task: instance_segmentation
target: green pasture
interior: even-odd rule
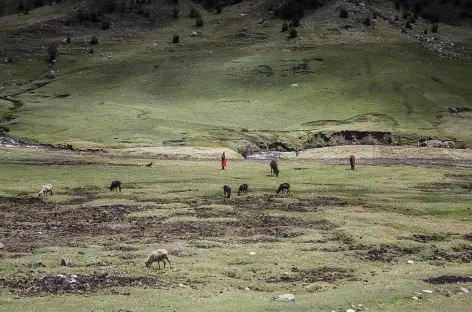
[[[110,311],[117,310],[148,311],[152,309],[179,311],[233,311],[238,308],[254,311],[344,311],[352,305],[362,304],[370,310],[395,311],[402,310],[429,311],[432,305],[441,309],[454,307],[454,311],[469,311],[471,296],[458,294],[459,287],[470,288],[471,284],[427,285],[422,279],[442,275],[470,275],[469,263],[430,258],[435,249],[449,250],[470,244],[463,235],[472,232],[470,203],[472,178],[469,167],[377,166],[360,165],[356,171],[351,171],[347,165],[324,165],[294,160],[281,160],[279,164],[281,172],[278,178],[269,176],[269,165],[264,161],[231,161],[226,171],[220,170],[218,161],[174,160],[156,160],[152,168],[145,167],[141,159],[111,159],[97,156],[81,156],[87,165],[41,165],[34,152],[20,153],[17,162],[12,162],[8,153],[2,152],[0,167],[3,179],[0,183],[1,196],[34,197],[42,184],[54,184],[54,195],[42,200],[59,205],[59,211],[106,207],[112,205],[139,207],[138,211],[129,214],[113,226],[126,227],[132,220],[162,218],[164,225],[186,222],[218,227],[236,217],[260,218],[259,213],[308,221],[326,220],[328,227],[290,226],[287,233],[302,233],[291,237],[252,236],[240,237],[229,231],[223,236],[208,237],[202,236],[187,240],[169,239],[147,234],[140,238],[124,234],[79,235],[51,241],[18,257],[7,251],[0,252],[4,264],[0,270],[2,276],[86,275],[95,272],[110,272],[124,276],[154,275],[166,282],[174,282],[174,286],[161,289],[138,287],[117,287],[99,290],[85,296],[74,294],[25,296],[3,289],[0,301],[0,311]],[[292,267],[311,269],[323,267],[341,268],[353,273],[354,278],[337,281],[333,283],[319,282],[268,283],[270,277],[292,273]],[[396,245],[411,251],[390,262],[361,260],[358,256],[358,246]],[[148,253],[157,248],[165,248],[171,251],[172,270],[145,269],[143,263]],[[443,241],[420,243],[405,238],[413,234],[445,236]],[[275,190],[282,181],[292,184],[292,195],[276,195]],[[296,302],[273,302],[272,297],[283,293],[294,293]],[[107,188],[114,178],[123,182],[123,192],[110,192]],[[249,183],[250,193],[239,197],[235,194],[240,183]],[[49,158],[57,161],[71,159],[72,155],[48,152]],[[222,187],[225,183],[233,187],[233,198],[224,200]],[[61,267],[58,260],[65,254],[75,266]],[[432,289],[434,293],[417,300],[411,299],[424,289]],[[281,208],[292,205],[305,207],[306,211]],[[197,210],[210,213],[207,218],[196,217]],[[224,217],[218,213],[236,213],[233,217]],[[452,292],[452,297],[446,297],[439,290]],[[415,264],[407,264],[407,260],[414,260]]]
[[[183,144],[197,146],[240,145],[247,141],[270,141],[278,137],[291,141],[310,131],[371,130],[400,132],[440,138],[455,139],[469,145],[470,115],[449,115],[449,107],[471,107],[470,66],[443,58],[414,44],[376,45],[365,44],[359,45],[304,45],[304,49],[286,46],[256,49],[247,43],[239,46],[224,46],[198,45],[188,49],[183,42],[181,48],[166,48],[170,44],[161,39],[158,49],[138,42],[133,49],[119,49],[105,41],[94,55],[60,55],[57,65],[48,69],[59,70],[58,78],[42,88],[17,96],[25,105],[13,115],[17,118],[2,121],[2,125],[9,128],[10,136],[52,144],[70,144],[79,148],[120,148],[132,146],[158,146],[169,140],[186,140]],[[38,60],[1,65],[0,78],[18,82],[41,78],[48,66]],[[24,88],[9,86],[12,91]],[[111,59],[107,57],[109,51],[113,51]],[[8,102],[0,102],[1,106],[8,106]],[[353,118],[368,113],[365,118]],[[266,131],[272,131],[270,140]],[[59,51],[68,49],[60,46]]]

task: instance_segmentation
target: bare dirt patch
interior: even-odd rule
[[[295,282],[313,283],[318,282],[325,282],[332,283],[338,280],[346,279],[350,278],[354,278],[353,271],[348,269],[327,267],[324,267],[316,269],[302,269],[292,268],[292,274],[286,274],[269,278],[265,281],[268,283]]]
[[[411,240],[423,243],[432,242],[437,242],[444,241],[447,237],[447,235],[435,233],[430,235],[424,234],[413,234],[410,236],[400,238],[402,239]]]
[[[26,197],[22,198],[0,198],[0,217],[2,221],[2,226],[0,230],[0,238],[5,245],[5,250],[9,252],[29,252],[38,247],[50,245],[52,241],[60,245],[67,245],[72,237],[82,236],[113,235],[133,231],[132,224],[122,225],[125,215],[140,209],[139,207],[131,206],[113,205],[94,208],[88,207],[70,208],[44,202],[38,198]]]
[[[423,280],[427,283],[434,284],[446,284],[465,283],[472,282],[472,276],[468,275],[441,275],[443,276],[435,277],[431,277],[427,279]]]
[[[466,240],[472,241],[472,233],[467,233],[469,234],[465,234],[463,238]]]
[[[12,278],[0,277],[0,284],[2,288],[9,288],[14,291],[25,295],[34,296],[44,293],[81,293],[92,292],[101,289],[115,287],[124,287],[128,286],[141,287],[147,286],[152,288],[167,289],[173,286],[176,282],[159,279],[153,276],[121,276],[105,273],[100,274],[86,275],[82,275],[71,277],[60,275],[54,276],[50,275],[42,277],[26,277]]]
[[[382,245],[378,247],[372,246],[367,246],[361,245],[357,246],[357,249],[366,249],[361,251],[356,254],[360,259],[368,261],[377,261],[390,263],[396,261],[396,259],[405,255],[410,255],[415,253],[420,250],[417,248],[410,248],[402,247],[395,245],[392,244],[388,245]]]
[[[472,246],[463,244],[456,246],[452,247],[451,250],[446,250],[436,249],[433,251],[433,255],[428,260],[445,260],[451,262],[455,262],[472,263]]]

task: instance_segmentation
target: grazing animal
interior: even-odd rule
[[[166,265],[165,259],[169,264],[170,268],[172,268],[171,264],[168,258],[168,251],[164,249],[159,249],[152,252],[146,261],[145,264],[147,268],[150,268],[153,262],[157,262],[158,263],[158,267],[160,270],[160,262],[162,261],[164,264],[164,269]]]
[[[231,194],[231,189],[228,185],[224,185],[224,194],[226,198],[230,198]]]
[[[121,182],[119,181],[112,181],[110,188],[110,191],[119,190],[121,193]]]
[[[248,189],[248,184],[242,184],[239,186],[238,195],[238,196],[242,193],[246,193],[247,195]]]
[[[43,195],[47,195],[49,193],[52,197],[53,193],[53,186],[50,184],[44,184],[38,194],[39,198],[40,197]]]
[[[146,164],[146,167],[152,167],[153,163],[154,162],[150,162],[152,163]]]
[[[350,164],[351,168],[351,170],[355,170],[355,165],[356,159],[354,155],[351,155],[349,159]]]
[[[286,191],[286,193],[290,194],[290,184],[286,183],[281,183],[276,193],[279,194],[281,191],[283,195]]]
[[[272,176],[274,173],[277,178],[279,173],[278,165],[276,160],[272,160],[270,163],[271,173]]]

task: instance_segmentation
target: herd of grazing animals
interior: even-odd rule
[[[158,262],[158,269],[160,269],[160,262],[164,262],[164,269],[166,265],[165,259],[169,263],[169,267],[172,268],[171,263],[168,258],[168,251],[165,249],[160,249],[153,251],[145,262],[145,267],[150,268],[153,262]],[[39,197],[47,195],[53,195],[53,188],[52,184],[44,184],[38,194]],[[276,194],[282,193],[283,194],[285,193],[290,194],[290,183],[282,183],[277,190]],[[276,160],[270,161],[271,175],[278,177],[279,172],[278,165]],[[111,183],[110,188],[109,186],[110,191],[121,191],[121,181],[116,180]],[[248,190],[248,184],[243,183],[239,187],[238,192],[238,196],[242,194],[247,194]],[[228,185],[224,185],[224,195],[227,199],[231,197],[231,189]],[[352,170],[356,169],[355,168],[355,156],[351,155],[349,159],[350,165]],[[151,167],[153,163],[152,162],[148,164],[147,163],[146,167]]]

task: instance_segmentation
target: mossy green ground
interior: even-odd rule
[[[289,159],[280,161],[281,175],[277,178],[269,176],[269,165],[264,161],[231,161],[227,170],[220,170],[218,160],[155,160],[152,168],[145,167],[146,159],[114,159],[107,156],[80,156],[88,165],[41,165],[37,157],[44,159],[45,152],[25,151],[12,163],[8,153],[2,153],[0,166],[3,178],[0,187],[3,196],[35,196],[39,186],[47,182],[54,185],[54,195],[42,200],[58,204],[57,211],[76,210],[114,205],[139,207],[138,211],[128,214],[106,232],[99,235],[75,235],[59,240],[50,239],[46,244],[14,257],[15,252],[1,251],[4,264],[0,270],[2,276],[88,275],[94,272],[113,272],[121,276],[135,276],[154,275],[166,281],[175,282],[175,286],[163,289],[136,287],[102,289],[87,295],[68,294],[34,297],[20,296],[3,289],[0,311],[100,311],[124,310],[147,311],[154,309],[176,311],[233,311],[239,309],[254,311],[344,311],[353,304],[363,304],[371,310],[394,311],[402,310],[428,311],[432,308],[467,312],[471,303],[471,296],[457,294],[460,286],[468,287],[472,284],[429,285],[422,280],[426,278],[444,275],[470,275],[469,264],[456,260],[447,261],[436,257],[435,248],[448,252],[470,244],[463,235],[472,232],[471,219],[470,167],[362,165],[361,160],[356,171],[349,170],[348,166],[313,163],[306,160]],[[113,236],[112,228],[127,228],[135,220],[162,220],[161,227],[185,223],[219,229],[232,220],[248,220],[261,217],[260,213],[270,216],[283,216],[308,221],[327,220],[328,227],[294,225],[273,227],[274,232],[283,230],[289,236],[270,234],[238,235],[239,227],[216,236],[196,236],[183,240],[170,233],[166,237],[154,236],[149,228],[140,240],[125,231]],[[343,268],[353,273],[354,279],[340,280],[333,283],[315,282],[267,283],[268,278],[292,273],[292,267],[309,270],[324,267]],[[369,248],[383,245],[394,245],[411,251],[407,254],[399,254],[390,262],[363,260],[359,257]],[[174,269],[159,270],[145,268],[143,263],[149,252],[158,248],[168,248]],[[431,235],[435,233],[447,237],[442,241],[420,243],[404,238],[416,234]],[[292,195],[275,195],[276,188],[281,181],[292,184]],[[272,301],[272,297],[284,293],[296,294],[296,301],[287,303]],[[107,188],[113,178],[123,181],[123,192],[112,193]],[[237,185],[248,182],[250,190],[249,195],[236,196]],[[222,184],[232,185],[234,198],[223,199]],[[73,156],[62,153],[46,152],[57,163]],[[417,301],[410,299],[423,289],[431,289],[435,292]],[[60,255],[66,255],[74,265],[69,268],[60,266]],[[452,291],[453,296],[449,298],[440,293],[440,289]],[[40,261],[45,267],[34,267]],[[415,264],[407,264],[407,260],[414,260]],[[72,224],[85,220],[71,220]]]
[[[23,58],[10,64],[1,64],[0,80],[8,81],[4,93],[19,91],[27,86],[18,85],[30,80],[41,79],[46,70],[58,70],[57,79],[45,86],[17,97],[25,104],[15,115],[16,119],[3,122],[10,130],[10,136],[52,144],[70,144],[78,148],[120,148],[134,146],[158,146],[169,140],[185,140],[185,144],[195,146],[234,146],[242,142],[281,137],[293,141],[308,131],[355,130],[374,130],[400,132],[432,137],[455,139],[470,146],[470,114],[452,115],[446,111],[451,107],[471,107],[472,92],[470,86],[471,66],[426,50],[392,30],[388,23],[379,19],[375,29],[363,29],[361,44],[356,44],[353,35],[359,36],[359,31],[341,32],[335,42],[316,13],[306,17],[299,39],[288,41],[276,22],[249,26],[246,37],[238,36],[244,27],[255,21],[253,17],[241,17],[237,7],[231,7],[220,16],[204,12],[206,24],[201,37],[187,36],[194,28],[191,20],[183,16],[155,33],[147,32],[126,42],[116,42],[113,38],[119,34],[118,29],[106,32],[90,29],[88,34],[99,34],[99,42],[93,55],[86,54],[88,37],[72,36],[71,46],[60,45],[57,65],[49,66],[44,62],[46,45],[38,46],[37,53],[30,62]],[[14,17],[0,18],[0,26],[6,29],[0,35],[7,36],[10,27],[19,27]],[[169,43],[173,33],[181,34],[180,45]],[[370,116],[361,121],[348,121],[353,117],[366,114]],[[43,12],[46,17],[51,8],[35,10],[35,18]],[[27,23],[35,19],[28,17],[18,17]],[[229,24],[225,18],[236,15]],[[46,43],[54,40],[49,37],[44,37]],[[316,36],[321,32],[325,41]],[[332,121],[347,121],[339,125]],[[312,126],[303,124],[317,121]],[[0,106],[9,106],[5,101]]]

